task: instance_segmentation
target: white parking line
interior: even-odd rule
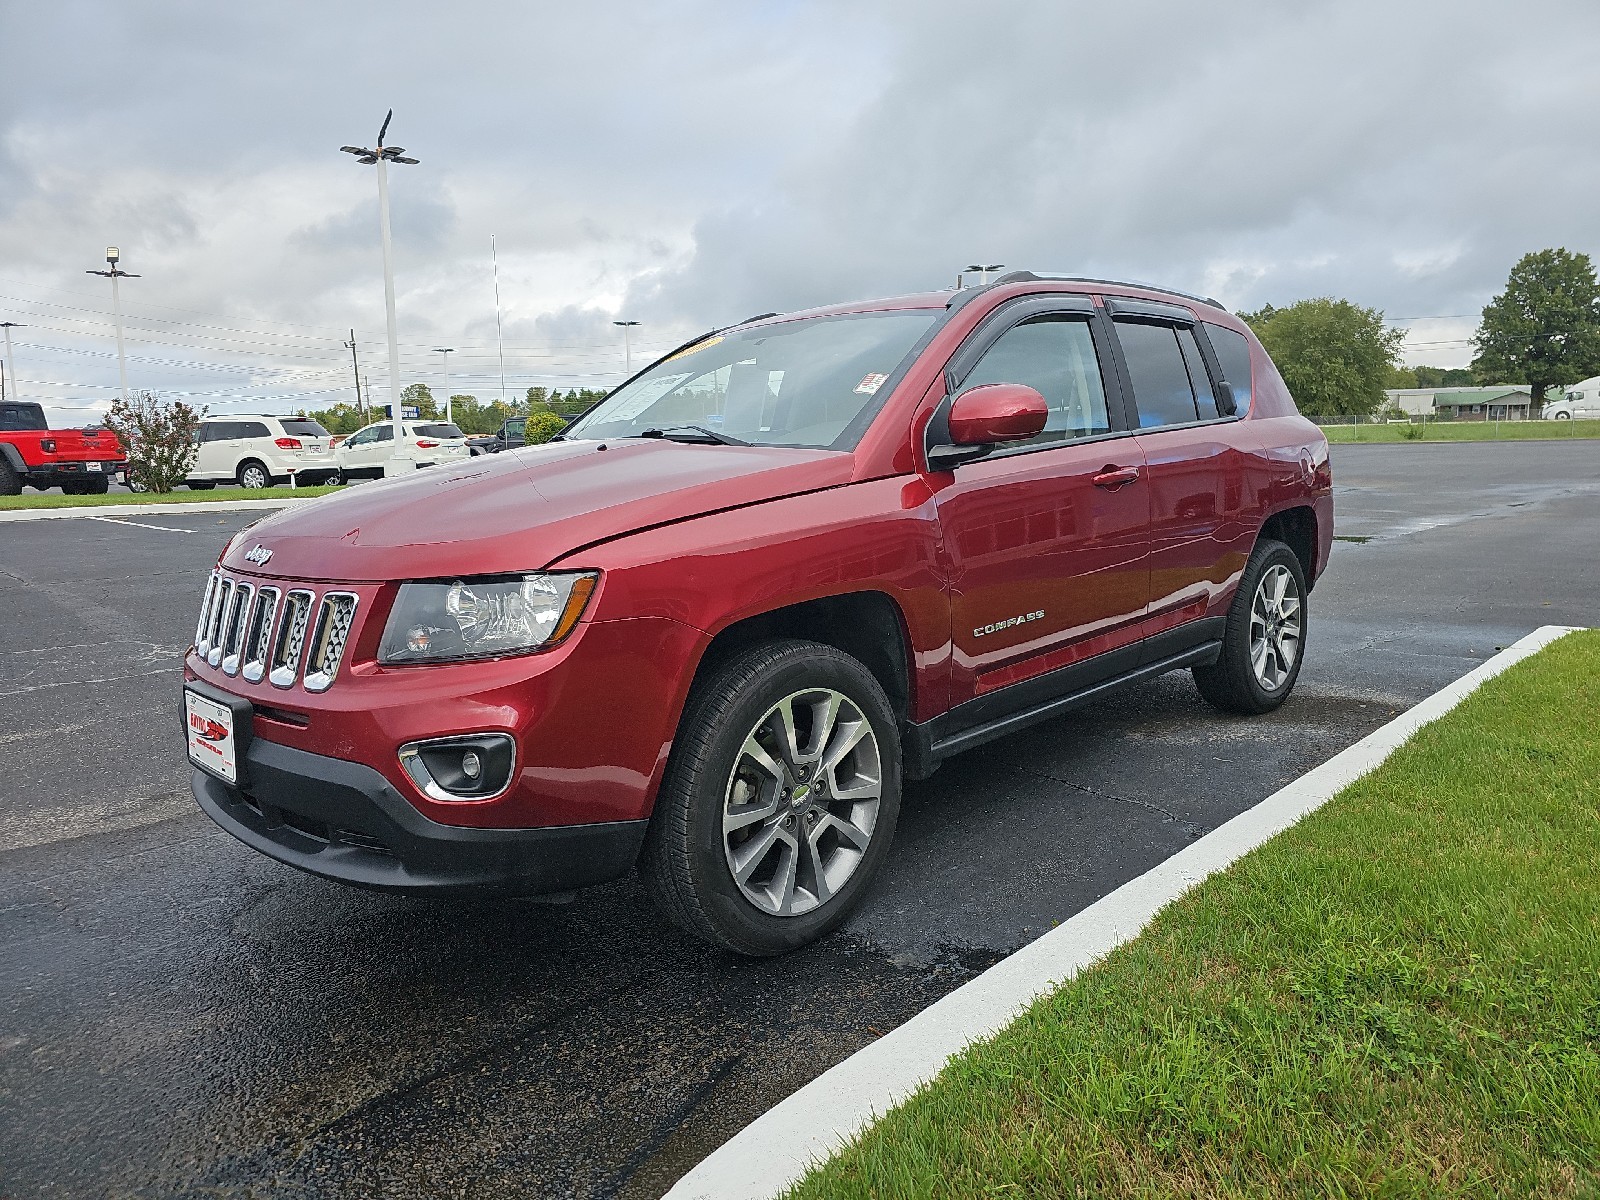
[[[85,518],[113,524],[128,526],[136,526],[141,528],[186,534],[193,534],[195,530],[155,525],[124,519],[94,515],[87,515]]]

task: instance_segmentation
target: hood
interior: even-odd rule
[[[223,561],[231,570],[280,578],[355,582],[535,571],[581,547],[653,526],[775,498],[848,483],[854,464],[848,453],[776,447],[741,447],[627,439],[613,442],[558,442],[427,468],[408,476],[348,487],[344,491],[280,511],[237,536]],[[243,557],[258,545],[271,554],[260,568]]]

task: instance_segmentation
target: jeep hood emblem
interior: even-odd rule
[[[246,561],[259,565],[264,565],[272,558],[273,551],[261,545],[257,544],[243,556]]]

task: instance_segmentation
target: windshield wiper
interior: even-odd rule
[[[670,440],[680,442],[700,444],[714,444],[749,447],[752,443],[710,429],[703,426],[686,424],[660,428],[650,428],[632,436]]]

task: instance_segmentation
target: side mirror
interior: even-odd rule
[[[1041,394],[1027,384],[997,383],[975,387],[958,395],[952,403],[948,415],[950,445],[932,447],[929,452],[929,465],[931,470],[945,470],[988,453],[996,443],[1032,438],[1045,430],[1049,409]]]

